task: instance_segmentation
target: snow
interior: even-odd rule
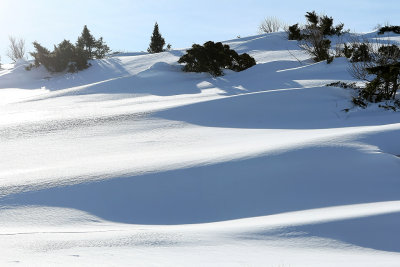
[[[283,32],[236,39],[225,42],[241,53],[248,53],[257,59],[257,65],[240,73],[226,71],[225,76],[214,78],[207,74],[182,72],[177,61],[185,50],[175,50],[158,54],[124,53],[101,60],[93,60],[90,69],[77,73],[49,74],[43,67],[26,72],[25,67],[30,62],[19,62],[0,70],[0,210],[0,265],[47,266],[59,265],[132,266],[244,266],[398,266],[400,259],[400,157],[400,113],[372,107],[364,110],[351,106],[352,90],[325,86],[334,81],[354,81],[347,71],[349,64],[345,58],[336,58],[332,64],[312,63],[307,55],[299,49],[296,42],[286,40]],[[400,43],[400,38],[390,34],[378,37]],[[377,33],[367,33],[364,38],[375,38]]]

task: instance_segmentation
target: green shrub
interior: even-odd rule
[[[315,11],[307,12],[305,16],[307,20],[307,24],[303,27],[301,27],[297,24],[292,25],[288,29],[288,39],[301,41],[300,45],[306,52],[312,56],[315,62],[326,60],[328,64],[332,62],[334,58],[330,53],[331,41],[325,38],[327,36],[337,35],[341,35],[343,31],[344,24],[333,25],[333,18],[325,15],[321,16],[317,15]]]
[[[51,51],[41,45],[37,42],[32,43],[36,51],[30,53],[34,60],[34,66],[38,67],[42,64],[49,72],[62,72],[66,70],[69,72],[74,72],[89,68],[88,59],[99,59],[103,58],[110,53],[110,49],[103,40],[103,38],[95,39],[88,29],[86,25],[85,25],[82,32],[75,45],[73,45],[70,41],[66,40],[55,46],[53,51]],[[28,66],[25,70],[31,70],[33,66]]]
[[[188,52],[179,59],[178,63],[183,63],[187,64],[183,67],[183,71],[188,72],[207,72],[214,76],[219,76],[223,75],[223,69],[230,69],[237,72],[241,71],[256,65],[256,60],[247,54],[238,55],[236,51],[230,49],[229,45],[224,45],[220,42],[216,43],[209,41],[202,46],[198,44],[194,44],[191,49],[186,51]]]
[[[99,59],[103,58],[112,51],[110,49],[103,40],[102,36],[98,39],[97,39],[92,35],[86,25],[85,25],[81,34],[76,43],[76,47],[80,49],[85,53],[88,54],[85,56],[89,59],[95,59],[93,58]]]
[[[382,35],[383,34],[386,32],[392,32],[398,34],[400,34],[400,26],[385,26],[380,28],[378,34]]]
[[[34,58],[34,66],[38,67],[42,64],[49,72],[62,72],[66,70],[73,72],[84,69],[88,67],[87,60],[88,60],[87,55],[81,48],[76,48],[73,44],[66,40],[65,40],[53,48],[55,49],[51,52],[46,48],[42,46],[37,42],[34,42],[33,44],[36,51],[29,54]],[[33,67],[31,67],[26,70],[29,70]]]
[[[384,45],[374,49],[371,47],[365,52],[366,56],[355,58],[360,60],[352,62],[352,67],[351,71],[353,76],[357,78],[361,78],[367,81],[365,88],[360,89],[358,99],[368,102],[375,102],[375,103],[387,100],[395,100],[397,92],[399,88],[400,70],[400,48],[395,45]],[[362,47],[363,43],[359,46]],[[368,61],[364,60],[368,58]]]
[[[353,56],[354,48],[350,45],[349,45],[346,43],[345,43],[342,51],[344,56],[347,58],[351,58]]]
[[[366,43],[362,43],[360,44],[354,44],[352,47],[352,54],[350,58],[350,61],[353,62],[367,62],[372,60],[371,55],[371,50],[370,46]]]
[[[288,31],[288,39],[291,40],[301,40],[302,38],[301,29],[299,27],[298,23],[291,26],[289,26]]]

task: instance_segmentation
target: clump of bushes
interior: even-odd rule
[[[103,40],[102,36],[98,39],[97,39],[91,34],[86,25],[85,25],[80,37],[78,39],[76,43],[76,47],[81,50],[85,54],[88,59],[99,59],[103,58],[112,51],[110,49]]]
[[[365,107],[367,106],[369,102],[376,103],[390,100],[396,102],[396,95],[399,88],[400,72],[400,49],[397,45],[391,44],[382,45],[382,44],[373,46],[372,44],[365,42],[356,46],[358,50],[354,50],[353,55],[351,58],[352,66],[350,69],[350,73],[356,78],[366,81],[366,86],[359,90],[358,96],[353,99],[353,103],[358,106]]]
[[[351,62],[367,62],[371,61],[371,50],[369,45],[365,43],[359,43],[361,44],[356,43],[354,44],[353,44],[351,48],[350,47],[348,53],[345,53],[346,56],[349,56]]]
[[[350,62],[368,62],[372,60],[371,55],[371,45],[367,42],[360,42],[356,41],[354,42],[349,44],[345,43],[343,44],[343,48],[340,52],[340,56],[344,56],[349,59],[350,59]]]
[[[42,65],[50,72],[61,72],[65,71],[72,72],[80,71],[89,67],[88,60],[96,58],[99,59],[104,58],[110,51],[109,47],[104,42],[102,37],[95,39],[85,25],[81,35],[78,39],[75,45],[67,40],[62,41],[62,42],[54,47],[53,51],[51,51],[41,45],[37,42],[32,43],[36,51],[30,53],[34,60],[34,64],[27,67],[26,69],[29,70],[35,67]]]
[[[382,35],[383,34],[386,32],[394,32],[392,33],[400,34],[400,26],[384,26],[379,29],[378,34]]]
[[[296,40],[300,41],[300,46],[307,51],[306,52],[312,56],[314,61],[317,62],[325,60],[329,63],[332,62],[334,57],[330,53],[331,41],[325,37],[336,35],[338,36],[342,34],[344,25],[345,24],[341,23],[335,26],[333,24],[333,18],[325,15],[317,15],[315,11],[307,12],[305,16],[307,20],[307,24],[301,28],[298,23],[288,27],[288,40]]]
[[[308,38],[311,32],[316,31],[320,33],[323,37],[336,35],[339,36],[344,33],[343,29],[345,24],[341,23],[335,26],[333,24],[334,19],[325,15],[319,15],[314,11],[311,12],[307,12],[305,16],[307,20],[307,24],[301,28],[298,23],[293,25],[288,28],[288,36],[289,40],[300,40]]]
[[[87,68],[88,66],[87,60],[88,60],[87,54],[81,49],[75,46],[67,40],[65,40],[56,46],[55,46],[53,51],[50,51],[36,42],[32,43],[37,51],[29,54],[35,59],[34,67],[38,67],[42,64],[49,72],[62,72],[66,70],[70,72],[75,72]]]
[[[246,53],[240,55],[235,51],[231,49],[228,45],[224,45],[220,42],[215,43],[211,41],[208,41],[202,46],[198,44],[194,44],[191,49],[187,50],[187,53],[179,59],[178,63],[183,63],[187,64],[183,67],[183,71],[188,72],[208,72],[214,77],[223,75],[223,69],[230,69],[237,72],[241,71],[256,65],[255,59]]]

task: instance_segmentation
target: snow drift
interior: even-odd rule
[[[0,71],[0,224],[1,266],[18,262],[28,265],[76,264],[117,265],[207,265],[334,266],[396,266],[400,260],[400,190],[400,144],[400,113],[372,107],[365,110],[353,108],[350,102],[352,90],[324,86],[334,80],[353,81],[347,72],[348,62],[342,58],[335,59],[332,64],[312,63],[295,42],[286,40],[283,32],[225,41],[239,53],[248,53],[257,60],[257,65],[240,73],[227,71],[225,76],[217,78],[204,74],[182,72],[177,60],[185,51],[173,51],[156,54],[124,54],[92,62],[92,67],[79,73],[51,75],[41,68],[26,72],[23,62]],[[400,38],[382,36],[398,42]],[[366,34],[365,38],[374,38],[375,34]]]

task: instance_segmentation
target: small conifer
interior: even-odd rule
[[[164,50],[165,41],[163,37],[161,35],[159,31],[159,27],[157,22],[156,21],[154,28],[153,33],[151,37],[151,41],[149,47],[147,51],[150,53],[156,53],[163,52]]]

